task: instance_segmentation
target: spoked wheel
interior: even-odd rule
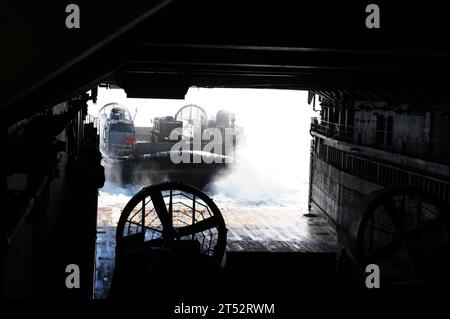
[[[146,246],[171,247],[184,240],[198,243],[200,252],[211,257],[216,261],[221,262],[226,246],[226,226],[221,212],[212,200],[205,194],[196,188],[180,183],[169,182],[149,186],[144,188],[131,198],[125,207],[119,220],[116,237],[116,245],[119,250],[128,241],[145,243]]]
[[[448,209],[446,204],[420,190],[412,188],[399,188],[386,191],[378,195],[368,206],[362,217],[357,234],[357,251],[361,263],[365,265],[373,263],[379,265],[382,280],[393,285],[405,285],[424,284],[447,272],[448,260],[448,242],[449,238]]]
[[[208,121],[208,117],[206,111],[202,107],[192,104],[188,104],[190,105],[186,105],[179,109],[175,115],[175,119],[183,122],[183,136],[188,138],[192,138],[198,131],[201,135],[201,128],[206,126]]]

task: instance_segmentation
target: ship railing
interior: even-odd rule
[[[320,159],[334,166],[339,169],[349,173],[366,179],[378,184],[393,187],[411,186],[420,188],[429,193],[434,194],[445,201],[449,202],[449,184],[448,177],[435,175],[410,169],[399,165],[379,160],[358,155],[326,145],[322,145],[314,155]]]
[[[314,116],[311,120],[311,130],[325,136],[344,141],[351,142],[353,141],[353,137],[354,127],[348,125],[325,121],[320,119]]]
[[[405,156],[414,157],[437,162],[448,163],[449,155],[449,145],[448,140],[427,138],[422,136],[413,137],[409,136],[404,137],[400,136],[394,136],[393,132],[382,130],[373,129],[367,130],[368,129],[355,131],[355,144],[366,145]],[[368,130],[370,135],[360,139],[360,133],[367,133]]]
[[[448,140],[442,139],[434,139],[419,137],[408,137],[394,136],[392,131],[373,128],[356,127],[332,122],[324,121],[317,118],[311,118],[311,131],[327,137],[342,141],[371,147],[394,153],[400,154],[406,156],[414,157],[437,162],[448,163],[449,155],[449,145]]]

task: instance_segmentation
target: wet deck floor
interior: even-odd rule
[[[227,251],[233,251],[308,252],[337,252],[340,248],[335,230],[329,225],[325,219],[319,216],[313,217],[306,217],[301,211],[285,208],[248,207],[238,209],[230,207],[220,207],[228,229],[227,242]],[[98,219],[96,281],[95,294],[96,298],[105,298],[109,288],[114,267],[115,237],[116,226],[121,212],[121,207],[114,206],[110,207],[98,207]]]

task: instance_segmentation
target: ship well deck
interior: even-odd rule
[[[284,208],[273,208],[249,207],[241,208],[220,207],[228,229],[227,242],[227,249],[226,254],[236,256],[236,253],[253,252],[258,253],[286,253],[290,252],[297,253],[314,254],[318,253],[329,254],[336,254],[340,249],[337,239],[337,235],[333,227],[321,216],[308,217],[300,210]],[[114,266],[115,234],[117,222],[121,212],[121,207],[115,206],[111,207],[98,207],[97,264],[96,297],[104,297],[112,277]]]

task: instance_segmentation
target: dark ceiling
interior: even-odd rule
[[[64,27],[64,5],[38,4],[22,7],[19,2],[7,1],[2,19],[3,47],[8,48],[2,55],[2,88],[0,98],[0,112],[12,121],[89,89],[102,82],[121,85],[130,97],[152,97],[183,98],[188,86],[305,89],[389,88],[446,90],[448,83],[448,58],[446,17],[442,2],[419,4],[402,1],[377,1],[381,11],[381,29],[367,29],[364,22],[366,1],[262,1],[212,0],[139,1],[129,0],[115,5],[110,1],[79,1],[81,12],[81,29],[69,30]]]

